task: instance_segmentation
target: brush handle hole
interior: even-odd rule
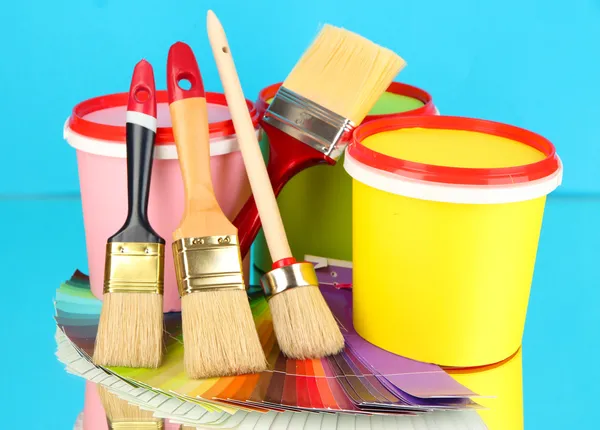
[[[179,88],[185,91],[191,90],[194,85],[194,79],[192,75],[187,73],[183,73],[178,76],[177,80],[177,84]]]
[[[223,46],[222,48],[222,52],[226,54],[229,53],[229,50],[227,46]]]
[[[148,101],[150,97],[150,91],[145,87],[140,87],[135,90],[134,95],[135,100],[139,103],[144,103]]]

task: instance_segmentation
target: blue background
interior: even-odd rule
[[[484,118],[510,123],[538,132],[553,141],[565,165],[564,184],[549,198],[524,339],[525,420],[527,429],[595,428],[586,411],[593,404],[600,373],[596,367],[600,354],[598,343],[600,282],[591,269],[597,264],[600,235],[596,227],[600,208],[600,106],[600,57],[595,54],[600,36],[600,0],[522,0],[482,1],[475,0],[367,1],[346,0],[262,1],[61,0],[57,1],[5,1],[0,8],[0,96],[1,153],[0,178],[0,218],[5,230],[0,262],[7,276],[3,292],[5,310],[0,320],[4,345],[0,360],[5,380],[0,399],[5,429],[39,416],[32,428],[69,430],[83,405],[83,382],[66,374],[54,357],[52,296],[56,287],[78,267],[87,270],[74,150],[62,140],[62,127],[75,103],[100,94],[127,91],[133,65],[143,56],[154,65],[158,87],[165,88],[165,60],[169,45],[180,39],[190,44],[197,54],[207,89],[217,92],[221,89],[205,32],[205,10],[213,8],[224,24],[247,98],[254,100],[261,87],[283,80],[324,22],[348,28],[398,52],[409,63],[397,79],[429,90],[442,113]]]

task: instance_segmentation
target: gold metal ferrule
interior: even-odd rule
[[[307,286],[318,286],[319,285],[317,276],[313,264],[306,262],[302,262],[275,269],[265,274],[261,279],[261,285],[267,299],[271,298],[275,295],[292,288]]]
[[[114,242],[107,243],[106,250],[104,293],[146,293],[163,294],[164,288],[164,244],[154,243]]]
[[[109,426],[110,430],[164,430],[164,420],[160,420],[158,421],[152,421],[138,422],[130,421],[110,422]]]
[[[245,290],[245,286],[238,237],[234,235],[226,235],[224,236],[211,236],[179,239],[172,244],[178,288],[180,296],[195,292],[211,290],[238,289]]]

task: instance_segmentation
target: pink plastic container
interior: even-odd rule
[[[119,93],[86,100],[75,107],[64,128],[64,139],[76,149],[86,242],[89,274],[92,293],[101,300],[103,296],[105,249],[107,239],[121,227],[127,215],[125,120],[128,93]],[[157,91],[158,125],[149,201],[149,218],[154,230],[166,240],[164,292],[164,312],[180,311],[180,300],[177,288],[171,246],[173,232],[181,220],[184,204],[184,190],[172,132],[166,91]],[[217,93],[207,93],[211,142],[211,170],[215,194],[222,209],[229,219],[233,220],[251,194],[250,187],[224,95]],[[252,102],[247,101],[258,134],[258,115]],[[244,260],[244,274],[247,282],[249,270],[249,253]]]

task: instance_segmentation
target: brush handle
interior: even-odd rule
[[[126,123],[127,178],[128,194],[128,211],[127,218],[123,226],[116,234],[109,238],[107,242],[126,242],[165,243],[164,239],[155,232],[150,225],[148,217],[148,208],[154,148],[156,133],[156,108],[155,87],[152,66],[147,62],[143,60],[135,66],[130,89]]]
[[[321,164],[335,165],[335,160],[286,134],[282,131],[264,122],[260,125],[268,136],[269,144],[269,159],[267,169],[270,181],[275,195],[278,195],[290,179],[305,169]],[[254,196],[250,197],[237,215],[233,222],[240,233],[240,249],[242,257],[247,254],[261,227],[261,221]],[[296,256],[302,259],[303,256]]]
[[[237,230],[227,219],[220,207],[215,196],[211,177],[210,156],[210,139],[209,135],[207,106],[202,79],[193,51],[186,43],[178,42],[169,49],[167,69],[167,82],[173,133],[178,155],[184,185],[185,199],[185,206],[183,218],[179,227],[174,233],[174,238],[205,236],[216,234],[236,234]],[[182,89],[184,79],[190,83],[190,89]]]
[[[266,240],[273,261],[293,258],[289,245],[273,189],[271,185],[252,121],[248,110],[243,92],[223,27],[216,16],[212,11],[208,11],[207,18],[208,34],[222,84],[236,132],[236,136],[241,150],[247,174],[262,222]]]

